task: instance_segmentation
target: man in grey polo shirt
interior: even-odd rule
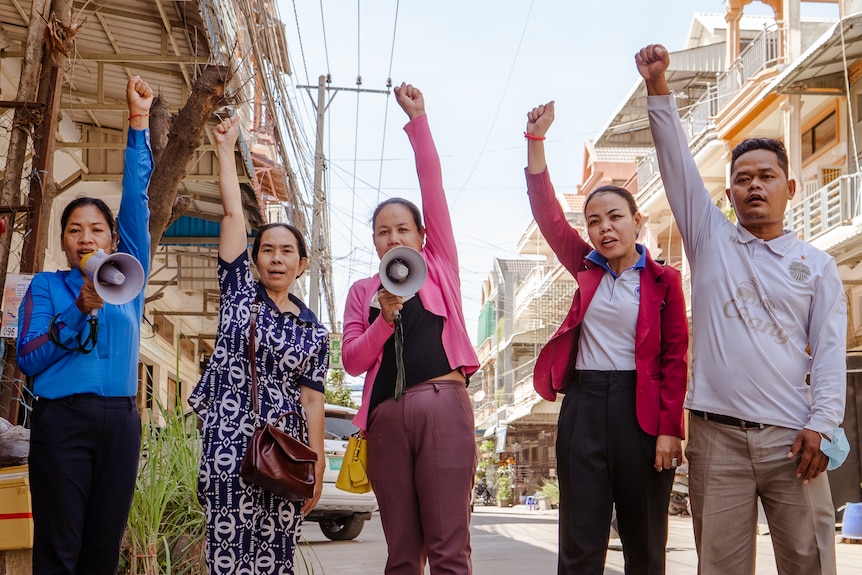
[[[836,572],[834,514],[826,471],[828,459],[819,446],[842,421],[845,401],[846,304],[843,287],[834,259],[783,228],[783,212],[796,190],[796,182],[788,178],[787,155],[781,142],[764,138],[743,141],[732,152],[728,193],[739,223],[734,226],[713,203],[698,173],[665,74],[670,60],[664,47],[652,44],[635,55],[638,70],[646,82],[650,123],[666,194],[681,233],[692,270],[693,361],[690,385],[685,405],[690,411],[688,449],[690,490],[700,574],[754,574],[758,496],[766,512],[779,573],[807,575]]]

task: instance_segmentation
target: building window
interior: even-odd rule
[[[802,159],[804,161],[818,154],[825,149],[830,146],[838,143],[837,111],[834,109],[824,117],[820,119],[812,126],[803,132],[801,140],[802,148]]]

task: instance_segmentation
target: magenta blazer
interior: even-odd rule
[[[647,253],[646,266],[641,275],[640,306],[636,326],[635,363],[637,372],[636,411],[639,425],[648,434],[684,437],[683,404],[687,383],[688,326],[680,273],[676,269],[656,263]],[[606,271],[585,258],[593,249],[568,222],[556,196],[547,170],[540,174],[526,174],[530,203],[537,224],[562,265],[575,277],[579,286],[565,320],[541,351],[535,365],[533,383],[538,394],[546,400],[554,401],[558,393],[566,393],[569,366],[574,364],[578,349],[579,329],[589,305]]]

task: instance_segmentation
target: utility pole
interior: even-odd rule
[[[362,80],[361,76],[357,76],[357,88],[334,87],[329,85],[331,80],[328,75],[320,75],[317,86],[301,85],[296,87],[309,90],[309,98],[312,89],[317,88],[317,102],[312,101],[317,113],[314,185],[314,191],[312,208],[311,243],[309,257],[309,284],[308,307],[314,314],[319,316],[319,299],[321,267],[320,265],[324,242],[328,241],[323,232],[329,227],[324,225],[324,212],[327,203],[326,192],[323,186],[323,173],[325,165],[325,158],[323,152],[323,137],[325,113],[337,93],[343,91],[390,94],[389,90],[376,90],[360,88]],[[326,103],[326,91],[333,92],[332,97]],[[391,78],[387,83],[387,88],[391,87]],[[331,322],[335,323],[336,318],[330,318]]]

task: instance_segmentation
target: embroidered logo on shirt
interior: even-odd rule
[[[640,298],[641,288],[639,284],[634,290],[634,295],[635,297],[639,302]]]
[[[811,268],[803,261],[791,261],[788,271],[790,276],[795,280],[800,282],[808,280],[812,274]],[[800,260],[804,260],[804,256],[802,256]]]
[[[739,284],[734,297],[725,303],[723,311],[725,316],[729,319],[738,319],[743,321],[751,331],[774,339],[778,344],[783,345],[787,343],[789,337],[779,324],[775,312],[774,304],[768,298],[759,281],[755,278],[751,278]]]

